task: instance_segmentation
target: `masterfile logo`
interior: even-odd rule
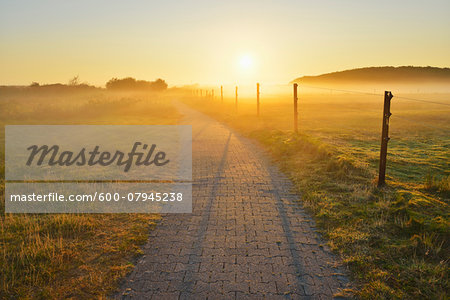
[[[39,146],[34,144],[26,149],[31,152],[25,165],[30,166],[34,161],[36,165],[41,166],[48,156],[47,164],[50,166],[58,165],[63,166],[82,166],[86,165],[91,166],[99,165],[105,167],[115,163],[119,166],[124,166],[124,172],[128,172],[133,164],[137,166],[143,165],[148,166],[153,165],[159,167],[166,165],[170,160],[166,158],[166,153],[163,151],[154,151],[157,147],[155,143],[149,146],[140,142],[135,142],[130,152],[126,153],[117,150],[112,153],[108,151],[100,151],[100,146],[97,145],[90,151],[83,148],[77,153],[70,151],[60,151],[59,145],[54,145],[50,147],[46,145]],[[138,151],[141,145],[143,152]]]
[[[146,180],[167,180],[190,181],[192,177],[192,139],[191,126],[187,125],[38,125],[6,125],[5,130],[6,145],[5,162],[5,170],[6,180]]]
[[[13,125],[5,127],[6,146],[5,157],[6,184],[5,193],[5,211],[11,213],[120,213],[124,212],[141,213],[192,213],[192,137],[191,126],[181,125],[130,126],[122,125]]]

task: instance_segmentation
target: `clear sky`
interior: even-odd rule
[[[150,80],[162,77],[171,85],[198,83],[205,84],[227,84],[256,82],[285,83],[300,75],[312,75],[364,66],[409,65],[450,67],[450,0],[396,1],[329,0],[307,1],[298,0],[258,1],[233,0],[221,1],[206,0],[116,1],[85,0],[69,1],[38,1],[0,0],[0,84],[30,84],[33,80],[41,83],[66,82],[76,74],[83,81],[102,86],[109,78],[130,76]]]

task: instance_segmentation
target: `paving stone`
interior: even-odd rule
[[[145,252],[130,275],[126,278],[116,298],[137,299],[330,299],[341,288],[345,288],[349,281],[339,261],[329,250],[325,243],[315,231],[315,224],[298,203],[299,195],[295,193],[291,182],[270,161],[262,149],[253,142],[237,134],[222,124],[178,102],[175,104],[184,116],[182,123],[192,125],[193,183],[192,191],[193,201],[193,214],[166,214],[151,233],[148,242],[143,248]]]

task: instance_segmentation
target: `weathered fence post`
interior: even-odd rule
[[[392,93],[389,91],[385,91],[384,99],[383,116],[382,127],[381,146],[380,153],[379,172],[378,185],[379,187],[385,185],[385,174],[386,170],[387,152],[387,147],[389,139],[389,119],[391,115],[390,109],[391,101],[393,97]]]
[[[221,103],[223,103],[223,88],[222,84],[220,89],[221,93]]]
[[[236,85],[235,90],[235,107],[237,113],[238,105],[238,88]]]
[[[212,89],[211,92],[211,99],[214,100],[214,89]]]
[[[260,85],[259,83],[255,84],[257,85],[257,117],[261,116],[260,115]]]
[[[296,83],[295,82],[293,86],[294,90],[294,132],[297,133],[298,133],[298,118],[297,101],[298,103],[297,90],[298,84]]]

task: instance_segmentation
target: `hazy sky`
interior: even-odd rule
[[[41,83],[66,82],[75,75],[79,75],[81,80],[102,86],[109,78],[130,76],[151,80],[162,77],[171,85],[198,83],[219,84],[256,82],[285,83],[300,75],[311,75],[358,67],[391,65],[450,66],[450,1],[394,1],[329,0],[309,1],[292,0],[252,1],[238,0],[216,1],[209,0],[113,1],[86,0],[68,1],[40,1],[0,0],[0,84],[28,84],[35,80]]]

